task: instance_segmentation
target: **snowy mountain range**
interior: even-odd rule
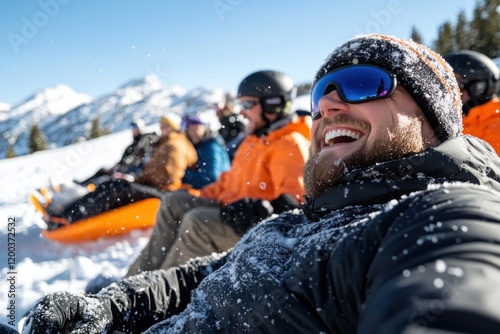
[[[148,75],[142,79],[130,81],[113,92],[94,99],[84,94],[77,93],[67,86],[62,84],[41,90],[21,103],[11,108],[5,103],[0,103],[0,159],[5,157],[8,146],[12,145],[16,156],[27,154],[29,133],[33,124],[37,123],[51,148],[66,146],[88,135],[93,120],[98,118],[101,128],[107,128],[113,133],[126,129],[134,118],[142,118],[147,125],[154,123],[167,111],[176,113],[180,115],[187,113],[205,111],[224,97],[223,89],[199,88],[189,91],[179,86],[165,86],[155,75]]]
[[[113,133],[127,129],[131,121],[137,117],[141,118],[149,125],[154,123],[167,111],[182,115],[186,113],[203,112],[211,109],[213,104],[223,99],[224,93],[222,89],[216,88],[199,88],[189,91],[177,85],[166,86],[155,76],[151,74],[143,78],[126,83],[113,92],[94,99],[87,95],[75,92],[68,86],[61,84],[41,90],[14,107],[0,101],[0,160],[6,156],[8,146],[12,145],[16,156],[28,154],[28,140],[31,127],[36,122],[47,139],[50,148],[58,148],[74,143],[83,137],[87,137],[93,120],[99,118],[100,127],[109,129]],[[500,69],[500,58],[495,58],[495,62]]]

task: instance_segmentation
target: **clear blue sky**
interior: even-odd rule
[[[40,89],[60,83],[66,84],[76,91],[95,97],[111,92],[130,80],[154,73],[167,85],[178,84],[188,89],[203,86],[219,87],[234,92],[240,80],[253,71],[266,68],[280,70],[290,75],[296,83],[309,82],[322,62],[333,49],[355,34],[375,32],[409,38],[412,26],[416,27],[428,46],[436,39],[438,27],[446,21],[455,22],[460,10],[464,10],[470,20],[476,1],[470,0],[441,1],[433,0],[389,0],[385,1],[363,0],[354,1],[320,0],[301,1],[283,0],[151,0],[138,1],[120,0],[30,0],[16,1],[0,0],[0,101],[15,105]]]

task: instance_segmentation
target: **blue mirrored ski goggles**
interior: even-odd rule
[[[360,103],[390,97],[394,91],[397,85],[396,76],[379,67],[366,64],[351,65],[333,70],[320,78],[313,88],[311,94],[311,115],[313,119],[317,119],[321,116],[319,106],[319,100],[324,96],[330,93],[334,90],[337,90],[339,96],[342,101],[350,103]]]

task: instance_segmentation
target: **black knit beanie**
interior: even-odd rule
[[[432,126],[437,136],[442,140],[455,137],[462,132],[462,109],[461,94],[452,69],[441,56],[423,45],[407,40],[376,34],[369,34],[355,37],[334,50],[328,57],[317,73],[313,85],[324,75],[336,68],[353,64],[371,64],[383,68],[396,75],[399,84],[403,86],[415,100]]]

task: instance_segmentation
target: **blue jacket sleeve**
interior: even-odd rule
[[[195,188],[199,189],[210,183],[214,182],[219,178],[220,174],[230,168],[230,162],[228,154],[224,148],[213,139],[211,139],[197,145],[196,149],[198,154],[198,164],[196,169],[187,169],[183,179],[183,183],[189,184]]]

